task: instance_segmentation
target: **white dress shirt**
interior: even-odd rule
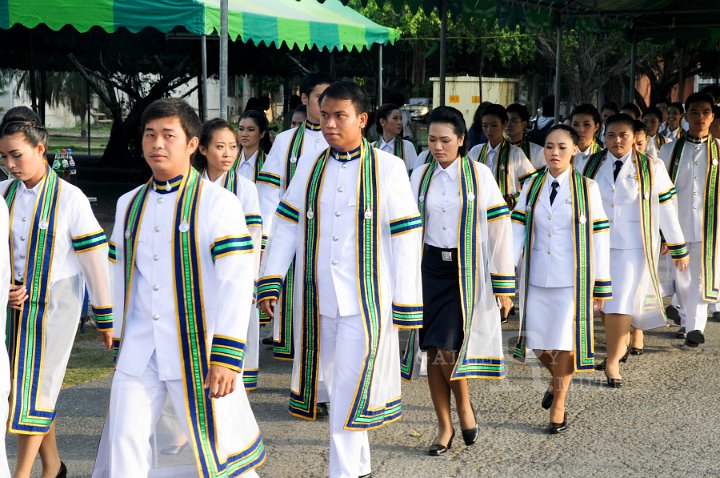
[[[250,181],[255,182],[255,170],[258,153],[259,149],[248,158],[245,155],[244,149],[242,152],[241,150],[240,160],[237,169],[237,173]]]
[[[446,249],[458,248],[458,227],[461,205],[460,190],[458,180],[458,169],[460,161],[456,160],[445,169],[438,165],[433,173],[432,181],[425,198],[425,243],[431,246]]]

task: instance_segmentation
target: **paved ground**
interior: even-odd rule
[[[480,438],[474,446],[466,447],[459,439],[445,457],[429,457],[425,453],[436,433],[434,414],[425,378],[403,386],[404,419],[370,435],[374,478],[415,477],[548,476],[720,476],[720,442],[717,438],[720,427],[720,323],[710,322],[706,331],[707,345],[696,350],[682,350],[674,338],[675,328],[660,329],[646,334],[646,355],[631,358],[623,369],[625,385],[616,391],[605,386],[602,371],[575,375],[567,406],[571,430],[557,437],[545,434],[548,418],[540,403],[548,378],[538,364],[528,366],[509,364],[508,379],[502,382],[476,381],[471,383],[472,396],[481,428]],[[292,418],[286,413],[290,363],[273,360],[268,349],[264,349],[261,358],[260,388],[249,397],[267,445],[267,462],[259,470],[260,476],[276,478],[321,477],[327,474],[328,439],[326,422],[307,422]],[[60,396],[58,425],[60,449],[72,477],[89,477],[108,399],[109,380],[105,379],[63,391]],[[512,340],[518,323],[513,321],[505,326],[507,343]],[[596,327],[598,353],[603,353],[602,327]],[[16,453],[12,436],[7,451],[12,458]]]

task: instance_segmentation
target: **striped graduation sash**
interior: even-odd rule
[[[370,429],[399,418],[403,412],[399,398],[377,409],[370,408],[371,384],[379,344],[381,315],[380,304],[380,258],[381,230],[379,222],[378,160],[374,149],[364,138],[361,146],[356,221],[358,279],[362,318],[366,332],[368,351],[352,406],[344,427],[350,429]],[[319,343],[319,305],[317,293],[317,249],[319,242],[320,212],[319,201],[327,163],[330,159],[330,147],[317,160],[310,174],[306,190],[306,211],[304,215],[305,254],[304,258],[302,323],[303,336],[299,393],[291,390],[290,414],[304,418],[316,419],[316,398]]]
[[[28,237],[24,281],[29,297],[24,304],[21,312],[8,314],[8,324],[10,328],[7,338],[12,369],[12,390],[11,394],[8,431],[24,434],[41,435],[48,433],[56,414],[55,410],[40,409],[37,405],[37,395],[41,386],[44,356],[45,328],[49,302],[49,291],[57,217],[57,209],[61,187],[60,181],[53,169],[48,167],[38,193],[34,208],[32,221]],[[11,232],[14,202],[20,181],[14,179],[3,194],[8,206]],[[15,277],[13,243],[11,238],[10,243],[10,257],[11,277]]]
[[[593,279],[594,275],[593,244],[593,227],[591,219],[587,180],[573,168],[569,177],[573,214],[573,240],[575,261],[574,280],[574,323],[575,371],[590,371],[594,369],[593,300]],[[547,174],[546,170],[532,179],[527,195],[525,220],[525,292],[529,287],[529,276],[534,229],[534,214]],[[526,340],[526,321],[524,318],[518,341],[512,355],[519,361],[525,362]],[[522,316],[526,317],[527,309]]]
[[[720,158],[717,140],[708,134],[707,145],[707,163],[706,182],[704,194],[703,229],[702,256],[703,300],[707,302],[717,302],[720,291],[716,264],[718,217],[718,191],[720,187],[720,175],[718,169],[718,162]],[[682,151],[687,137],[683,134],[676,142],[673,148],[669,169],[670,177],[676,184]]]
[[[510,179],[509,178],[509,157],[511,146],[507,140],[503,139],[498,152],[495,167],[494,176],[498,184],[501,193],[503,197],[509,194]],[[485,143],[478,156],[478,161],[486,165],[490,146],[489,143]]]
[[[187,417],[198,468],[203,477],[226,477],[239,475],[261,463],[266,455],[261,435],[257,437],[247,449],[232,454],[226,458],[218,454],[215,417],[212,401],[204,389],[204,378],[208,375],[211,355],[215,346],[208,341],[202,298],[201,256],[198,244],[197,216],[202,187],[199,173],[192,167],[189,172],[182,180],[176,203],[172,244],[174,280],[178,317],[178,325]],[[124,225],[125,315],[127,313],[136,256],[138,234],[152,180],[142,186],[131,200],[125,215]]]

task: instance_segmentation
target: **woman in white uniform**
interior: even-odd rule
[[[414,145],[409,141],[402,139],[403,125],[402,113],[397,105],[387,103],[381,106],[376,113],[376,128],[380,138],[372,145],[376,148],[394,155],[402,159],[408,171],[411,171],[416,167],[417,155]]]
[[[198,150],[194,159],[194,166],[202,173],[203,177],[235,194],[241,202],[245,217],[246,224],[252,238],[256,265],[255,276],[259,267],[262,239],[262,221],[257,190],[254,183],[239,173],[238,164],[241,160],[238,156],[238,143],[233,129],[227,121],[217,118],[204,123],[201,131]],[[259,369],[259,325],[257,309],[253,306],[251,312],[246,353],[243,370],[243,382],[247,391],[257,389]],[[248,121],[247,117],[240,122]],[[249,111],[245,114],[258,112]],[[260,154],[257,149],[255,154]]]
[[[578,151],[578,136],[574,129],[564,125],[552,127],[547,136],[544,151],[548,169],[526,182],[512,215],[515,256],[517,262],[525,253],[521,279],[521,324],[519,340],[515,352],[515,357],[524,362],[526,349],[531,349],[553,377],[541,402],[542,407],[550,410],[549,433],[556,434],[568,429],[565,401],[574,371],[592,371],[594,362],[593,323],[593,312],[602,309],[604,301],[612,296],[609,268],[609,224],[603,208],[599,189],[594,181],[584,177],[572,167],[572,160]]]
[[[259,174],[264,164],[266,156],[272,145],[270,137],[268,120],[264,113],[253,110],[247,110],[241,116],[239,121],[237,138],[241,147],[241,153],[236,167],[237,173],[254,183],[256,182]]]
[[[455,434],[451,419],[451,391],[455,398],[463,439],[466,445],[473,445],[478,438],[479,429],[470,399],[467,378],[501,379],[505,376],[499,311],[496,299],[508,303],[515,290],[515,281],[509,211],[491,172],[487,167],[464,156],[465,126],[462,113],[451,107],[438,107],[429,116],[429,146],[434,161],[415,170],[410,181],[424,224],[424,245],[422,267],[424,313],[419,346],[428,353],[428,382],[440,430],[428,453],[434,456],[444,454],[451,446]]]
[[[93,214],[88,200],[79,189],[59,178],[45,160],[48,134],[36,114],[26,107],[15,107],[6,113],[0,126],[0,156],[13,177],[0,183],[0,189],[9,208],[10,228],[10,264],[12,283],[7,301],[14,314],[9,320],[7,344],[9,349],[12,383],[8,431],[18,435],[18,453],[15,477],[29,477],[37,454],[41,456],[44,476],[64,477],[68,472],[59,455],[55,433],[56,404],[79,322],[86,286],[89,292],[93,315],[105,347],[110,350],[112,343],[112,311],[106,236]]]

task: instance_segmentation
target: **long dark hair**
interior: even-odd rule
[[[375,119],[376,129],[379,136],[382,136],[383,132],[382,126],[380,122],[381,119],[386,120],[391,113],[396,110],[400,110],[400,107],[394,104],[389,103],[384,104],[377,110]]]
[[[266,154],[269,152],[272,145],[269,132],[269,123],[264,113],[254,110],[247,110],[240,116],[239,121],[246,118],[252,119],[255,123],[261,133],[265,134],[260,140],[260,149]]]
[[[467,130],[463,114],[457,108],[446,106],[439,106],[432,110],[428,118],[428,124],[437,123],[443,123],[450,124],[453,128],[454,132],[458,137],[465,136],[465,140],[462,145],[458,148],[458,152],[462,156],[466,154]]]
[[[207,149],[214,133],[227,128],[235,134],[235,132],[231,125],[227,121],[220,118],[217,118],[206,121],[202,126],[199,141],[199,145]],[[195,168],[202,172],[207,168],[208,162],[206,156],[202,154],[199,146],[193,158],[193,164]]]

